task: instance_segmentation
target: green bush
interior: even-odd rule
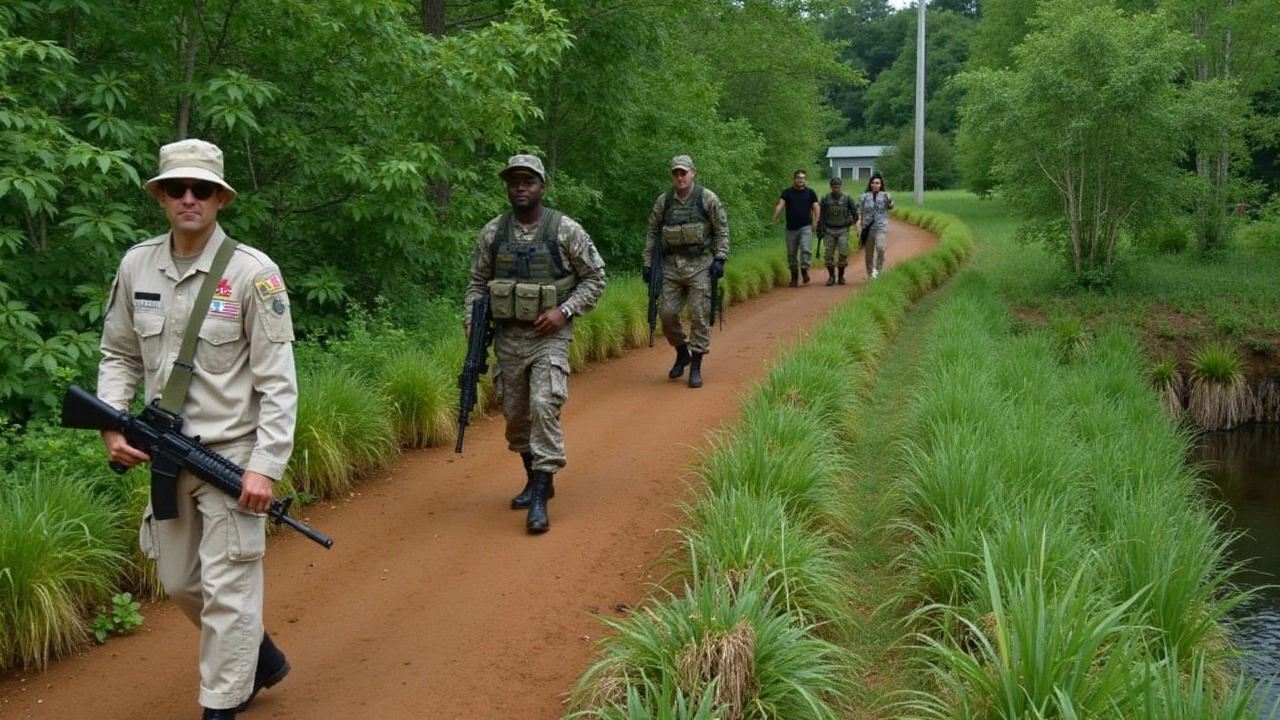
[[[0,669],[15,667],[44,667],[50,658],[74,652],[88,640],[88,625],[84,611],[100,600],[109,597],[129,564],[125,542],[128,535],[117,507],[89,489],[89,485],[76,476],[40,475],[20,484],[0,479],[0,599]]]

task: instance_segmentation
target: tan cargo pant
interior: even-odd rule
[[[265,517],[241,509],[236,500],[185,471],[179,475],[177,491],[179,518],[155,521],[150,505],[146,508],[140,532],[140,547],[144,554],[156,561],[159,578],[166,593],[200,630],[199,668],[201,681],[199,705],[215,709],[233,708],[250,697],[263,630],[263,557],[265,550]],[[241,466],[249,460],[253,446],[252,442],[217,447],[217,451]]]
[[[495,336],[494,350],[497,361],[494,379],[495,392],[506,421],[506,437],[510,449],[519,453],[531,453],[533,457],[532,469],[555,474],[567,463],[560,417],[562,405],[568,400],[569,354],[569,338],[560,334],[543,337],[533,335],[531,324],[528,328],[502,327]]]

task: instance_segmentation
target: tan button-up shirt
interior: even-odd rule
[[[247,469],[279,480],[292,452],[297,406],[297,384],[292,347],[293,335],[289,302],[280,271],[264,252],[239,244],[217,286],[200,328],[194,361],[195,370],[182,409],[185,432],[211,445],[253,439],[254,447]],[[140,380],[145,381],[147,403],[161,394],[176,359],[192,312],[193,303],[225,235],[219,225],[198,260],[182,275],[177,274],[168,234],[139,243],[126,252],[117,273],[104,323],[98,384],[98,397],[119,409],[129,409]]]

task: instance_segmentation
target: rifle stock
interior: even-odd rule
[[[77,385],[68,387],[62,407],[61,424],[65,427],[79,429],[112,430],[121,432],[130,445],[151,456],[151,497],[154,516],[160,520],[177,518],[176,482],[179,472],[184,469],[231,497],[239,498],[242,492],[244,469],[194,438],[181,434],[182,417],[166,412],[153,402],[137,416],[116,409]],[[288,516],[292,498],[272,500],[266,514],[276,522],[286,524],[327,549],[333,545],[333,539]],[[117,464],[111,464],[113,471],[123,473],[127,469]]]
[[[487,294],[475,300],[472,306],[468,349],[458,381],[460,395],[459,400],[458,433],[455,449],[455,453],[462,453],[466,428],[469,423],[469,417],[478,400],[478,387],[479,379],[488,372],[488,348],[494,337],[490,311],[490,300]]]

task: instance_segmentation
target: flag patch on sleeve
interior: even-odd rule
[[[255,287],[259,295],[265,299],[274,294],[282,292],[286,289],[279,274],[274,273],[266,277],[255,282]]]

